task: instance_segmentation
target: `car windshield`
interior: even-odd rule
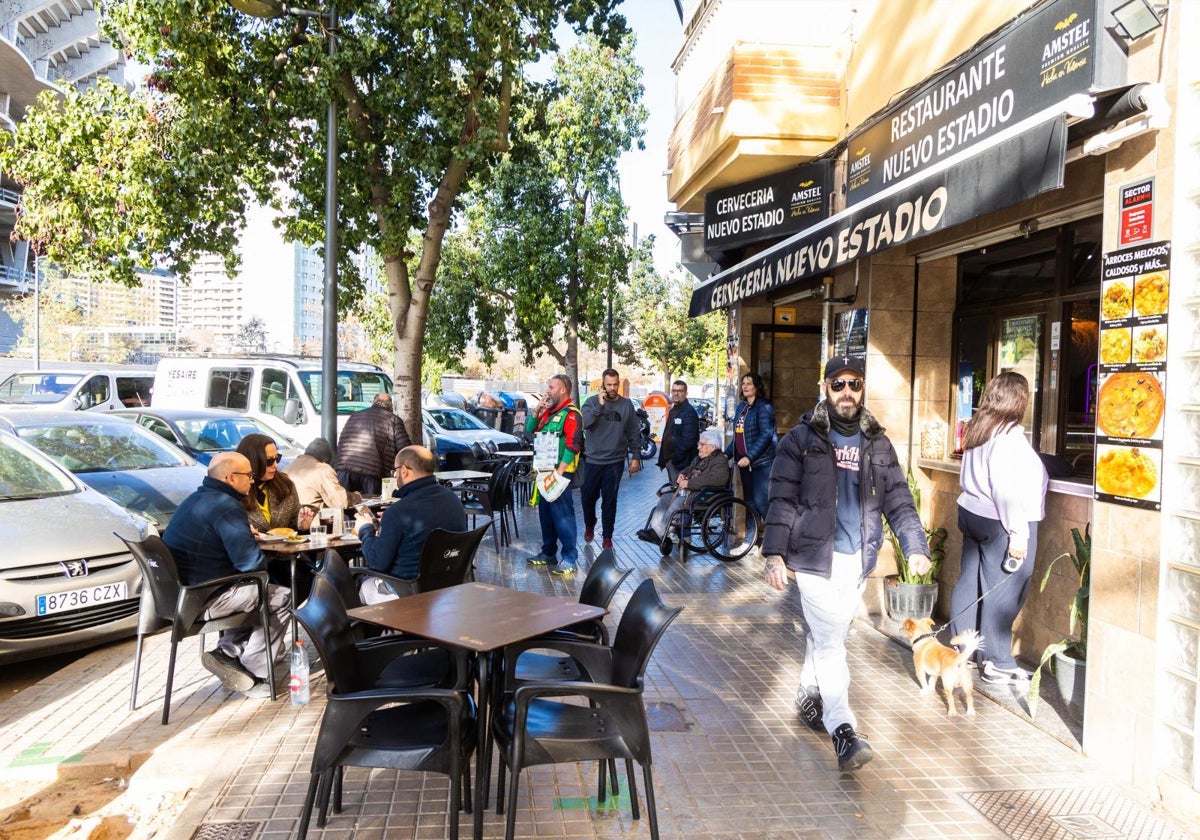
[[[381,392],[392,393],[392,382],[384,373],[368,371],[338,371],[338,414],[352,414],[370,406],[375,396]],[[318,371],[301,371],[299,375],[316,411],[320,413],[322,409],[322,374]]]
[[[189,463],[178,450],[151,432],[132,423],[110,418],[108,422],[91,422],[83,418],[78,423],[23,426],[17,429],[18,435],[74,473],[118,471],[185,466]]]
[[[59,402],[71,392],[72,388],[82,380],[82,374],[59,374],[38,372],[14,374],[0,384],[0,403],[21,404],[50,404]]]
[[[250,418],[242,417],[214,418],[177,419],[175,423],[181,436],[190,447],[198,451],[205,452],[231,451],[236,449],[241,440],[249,434],[264,434],[276,440],[278,436],[269,429]]]
[[[0,502],[14,500],[43,498],[77,492],[75,484],[42,454],[21,445],[11,438],[0,435]]]
[[[466,431],[485,430],[490,428],[476,418],[462,411],[451,409],[442,409],[440,410],[430,410],[431,415],[439,427],[448,431]]]

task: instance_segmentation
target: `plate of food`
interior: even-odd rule
[[[296,536],[298,532],[294,529],[285,527],[271,528],[267,533],[267,534],[284,538],[292,537]]]
[[[280,542],[284,541],[286,537],[269,533],[258,533],[256,536],[260,542],[268,542],[266,543]]]
[[[1169,293],[1169,281],[1166,272],[1150,272],[1137,278],[1134,286],[1133,301],[1137,314],[1141,316],[1157,315],[1166,313]]]
[[[1132,290],[1128,281],[1124,280],[1116,280],[1107,284],[1102,297],[1102,317],[1106,320],[1112,320],[1128,318],[1132,312]]]
[[[298,543],[303,543],[308,541],[308,537],[297,534],[292,535],[283,538],[284,542],[293,544]]]
[[[1157,377],[1149,372],[1123,372],[1113,374],[1106,379],[1099,391],[1097,418],[1100,431],[1110,436],[1126,438],[1150,438],[1155,432],[1162,418],[1165,406],[1165,399],[1162,387]]]
[[[1095,470],[1097,486],[1101,492],[1133,498],[1146,498],[1153,493],[1158,484],[1159,467],[1156,450],[1119,446],[1100,446]]]
[[[1105,329],[1101,334],[1101,343],[1100,352],[1102,364],[1111,365],[1124,364],[1130,362],[1132,340],[1130,328],[1126,327]]]
[[[1132,355],[1134,363],[1153,363],[1164,362],[1166,358],[1166,327],[1161,325],[1139,327],[1134,330],[1132,345]]]

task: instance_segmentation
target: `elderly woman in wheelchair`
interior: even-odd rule
[[[729,532],[735,527],[740,506],[745,521],[745,505],[729,491],[731,472],[729,463],[722,450],[721,432],[711,429],[702,433],[699,440],[699,456],[679,475],[676,485],[666,485],[660,492],[660,498],[648,519],[646,526],[638,532],[639,539],[658,544],[664,555],[670,553],[672,544],[669,532],[673,526],[677,527],[681,543],[697,551],[706,551],[724,559],[738,559],[744,552],[727,550]],[[757,531],[757,520],[753,520],[752,540]]]

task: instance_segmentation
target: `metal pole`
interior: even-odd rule
[[[34,335],[34,366],[35,370],[40,370],[40,257],[35,249],[34,254],[34,284],[35,288]]]
[[[325,266],[323,320],[321,416],[322,435],[336,451],[337,439],[337,375],[338,361],[337,338],[337,296],[338,286],[337,269],[338,247],[337,218],[337,116],[335,95],[331,91],[327,107],[325,246]],[[338,25],[336,5],[330,7],[328,14],[328,53],[331,59],[336,56],[336,32]]]

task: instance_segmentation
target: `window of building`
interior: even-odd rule
[[[961,428],[979,402],[984,385],[999,372],[1009,370],[1023,374],[1031,383],[1033,398],[1024,425],[1032,445],[1043,453],[1058,456],[1057,471],[1090,482],[1094,452],[1094,417],[1101,259],[1101,219],[1093,218],[972,251],[959,256],[959,290],[956,314],[956,348],[958,445],[961,441]]]

